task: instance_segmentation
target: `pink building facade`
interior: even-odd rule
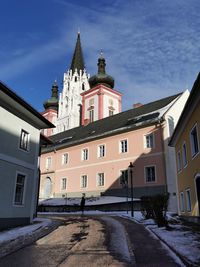
[[[164,153],[162,143],[162,122],[161,124],[148,126],[143,128],[130,131],[84,143],[63,148],[55,148],[47,153],[43,153],[41,161],[41,197],[64,197],[66,194],[68,197],[81,196],[83,192],[88,196],[98,196],[104,194],[109,195],[126,196],[126,190],[124,187],[124,180],[128,179],[129,190],[130,188],[130,178],[127,172],[130,162],[133,162],[134,167],[133,176],[134,197],[139,197],[142,195],[160,193],[166,192],[166,181],[164,157]],[[51,184],[49,189],[49,180]]]

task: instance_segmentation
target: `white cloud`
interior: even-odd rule
[[[51,1],[62,8],[65,15],[59,22],[60,24],[56,33],[52,34],[52,39],[41,40],[42,45],[36,45],[23,53],[23,46],[14,52],[14,57],[6,62],[1,63],[0,67],[1,77],[7,77],[17,75],[33,70],[42,64],[55,60],[63,55],[64,61],[69,66],[71,61],[71,57],[75,46],[76,33],[80,27],[82,44],[87,69],[90,74],[95,74],[97,70],[97,60],[100,50],[103,49],[107,64],[107,72],[115,78],[116,84],[116,89],[123,93],[124,108],[130,108],[133,102],[148,102],[155,99],[155,97],[162,97],[179,92],[187,87],[191,88],[199,68],[200,35],[198,33],[200,26],[200,20],[198,12],[200,6],[200,2],[196,0],[191,0],[190,2],[177,0],[171,1],[152,0],[152,1],[129,0],[125,1],[121,0],[115,1],[76,1],[55,0]],[[69,58],[64,58],[66,54]]]

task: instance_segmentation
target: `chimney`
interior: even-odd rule
[[[133,104],[133,108],[135,109],[136,108],[143,106],[143,104],[138,102],[138,103]]]
[[[88,119],[84,119],[84,126],[87,126],[90,122],[90,120]]]

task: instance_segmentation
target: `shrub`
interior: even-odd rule
[[[153,218],[159,227],[163,227],[163,226],[167,227],[168,226],[168,222],[166,218],[166,214],[168,205],[169,194],[168,193],[166,194],[160,194],[153,196],[145,196],[141,197],[141,211],[145,219]]]

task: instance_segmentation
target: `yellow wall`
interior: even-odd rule
[[[181,171],[178,172],[178,180],[177,178],[178,186],[178,197],[180,202],[180,192],[184,192],[185,212],[180,212],[180,214],[184,215],[195,216],[199,216],[199,214],[198,203],[196,194],[195,177],[199,172],[199,176],[200,174],[200,152],[194,157],[192,158],[191,146],[190,141],[190,132],[194,125],[197,124],[197,128],[199,145],[199,151],[200,149],[200,102],[192,114],[186,126],[180,136],[175,148],[176,148],[176,161],[177,159],[177,152],[181,150]],[[186,194],[185,190],[188,190],[186,189],[190,189],[191,195],[191,199],[192,207],[191,212],[187,212],[186,209]],[[186,143],[187,153],[187,164],[185,168],[183,167],[182,148],[184,142]]]

